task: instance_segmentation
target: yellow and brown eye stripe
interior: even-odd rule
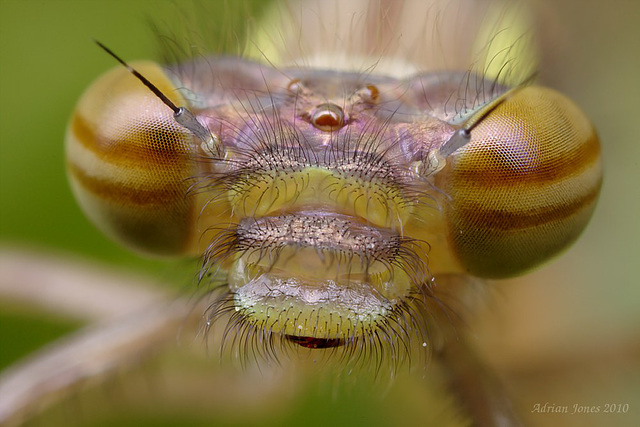
[[[446,205],[444,213],[448,222],[450,240],[465,264],[478,274],[494,277],[511,275],[523,266],[529,267],[555,253],[577,237],[588,221],[598,196],[602,178],[599,141],[593,128],[576,106],[567,99],[553,91],[537,87],[528,87],[499,107],[473,131],[471,143],[455,154],[452,163],[440,180],[442,187],[451,197],[451,203]],[[507,257],[515,262],[509,265],[506,261]]]
[[[170,110],[124,68],[120,67],[106,74],[93,84],[80,101],[67,130],[66,144],[68,173],[76,196],[86,213],[104,231],[124,243],[136,242],[136,249],[143,250],[146,242],[157,247],[152,250],[163,252],[179,251],[190,237],[187,227],[194,216],[191,200],[186,197],[189,184],[186,179],[194,174],[193,164],[190,160],[193,141],[189,133],[174,121]],[[184,103],[160,68],[151,62],[134,65],[157,84],[160,89],[176,98],[175,103]]]
[[[91,123],[81,112],[76,111],[69,124],[69,137],[74,138],[76,142],[86,149],[98,154],[103,162],[121,165],[126,168],[148,168],[147,163],[151,160],[153,164],[164,167],[171,167],[178,161],[191,154],[188,143],[190,137],[188,132],[177,124],[170,113],[162,112],[162,107],[166,108],[161,102],[156,107],[152,105],[152,109],[158,108],[155,115],[148,117],[134,116],[143,122],[135,128],[127,123],[107,123],[99,124]],[[118,132],[111,135],[105,135],[108,126],[114,126]]]

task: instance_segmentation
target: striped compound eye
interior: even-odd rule
[[[183,253],[193,236],[193,225],[197,211],[191,198],[186,197],[189,183],[185,180],[194,174],[193,156],[195,140],[191,133],[175,121],[171,110],[125,68],[119,67],[104,75],[87,90],[79,102],[68,127],[66,139],[67,167],[71,186],[79,203],[89,218],[107,235],[135,250],[148,254],[169,255]],[[185,103],[159,66],[150,62],[139,62],[135,67],[178,105]]]
[[[579,109],[567,98],[554,91],[540,87],[524,87],[494,108],[470,131],[470,141],[452,154],[445,168],[436,176],[436,185],[449,195],[450,201],[443,204],[443,216],[446,223],[448,241],[464,272],[481,277],[496,278],[514,276],[541,263],[565,248],[577,238],[587,224],[598,198],[602,175],[599,142],[594,129]],[[475,116],[481,116],[488,113],[481,110]]]

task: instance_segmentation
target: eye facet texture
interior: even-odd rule
[[[436,182],[452,199],[443,207],[450,242],[466,271],[476,276],[497,278],[516,275],[539,264],[565,248],[578,237],[590,218],[598,196],[601,182],[601,166],[599,141],[594,129],[578,108],[566,98],[554,91],[539,87],[527,87],[518,91],[494,110],[471,132],[471,142],[453,154],[453,161],[438,175]]]

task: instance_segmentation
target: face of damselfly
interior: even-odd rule
[[[517,276],[542,263],[571,244],[586,226],[597,200],[601,179],[599,139],[590,123],[572,102],[555,91],[531,84],[523,66],[519,68],[521,36],[505,41],[494,35],[488,38],[482,65],[463,69],[427,69],[413,51],[393,37],[410,12],[434,13],[409,2],[387,8],[381,3],[360,13],[344,11],[350,34],[359,34],[360,27],[375,30],[346,47],[325,39],[329,27],[339,35],[342,23],[323,4],[315,2],[316,14],[290,13],[287,18],[300,17],[297,27],[303,40],[289,39],[282,29],[279,52],[268,58],[276,36],[266,39],[257,31],[258,59],[221,56],[185,58],[165,66],[141,61],[130,64],[174,104],[187,109],[197,120],[195,127],[183,124],[166,104],[122,66],[99,78],[82,97],[70,121],[66,139],[68,172],[74,193],[87,215],[109,236],[138,252],[166,256],[197,256],[203,260],[198,281],[219,290],[206,315],[207,324],[228,321],[224,336],[238,347],[255,349],[258,342],[269,352],[274,341],[312,348],[344,348],[348,354],[404,355],[414,341],[427,344],[434,324],[450,318],[449,312],[464,292],[452,277],[497,278]],[[457,13],[457,24],[478,38],[485,29],[469,26]],[[318,19],[326,20],[323,32],[307,35]],[[437,17],[447,24],[447,8]],[[495,26],[501,22],[484,13]]]
[[[577,244],[560,261],[520,278],[480,287],[498,296],[488,311],[493,322],[487,328],[483,311],[468,324],[474,343],[482,347],[495,367],[515,386],[510,392],[526,414],[539,402],[607,402],[618,395],[623,403],[633,377],[621,362],[626,351],[632,360],[633,339],[638,338],[634,303],[636,220],[634,212],[637,176],[635,128],[628,118],[636,102],[632,89],[638,61],[633,58],[633,34],[637,33],[632,4],[614,8],[594,4],[588,8],[575,1],[561,3],[545,1],[543,22],[557,31],[544,32],[546,61],[538,65],[540,81],[566,93],[594,120],[603,144],[606,178],[595,218]],[[142,1],[133,1],[113,13],[114,2],[93,2],[88,7],[76,2],[57,2],[52,6],[27,2],[7,3],[2,8],[30,13],[0,13],[8,39],[0,48],[5,66],[0,67],[4,105],[2,125],[2,218],[0,226],[5,251],[16,250],[13,241],[28,241],[72,251],[86,258],[102,257],[105,262],[147,266],[146,270],[165,277],[167,268],[158,261],[147,262],[116,247],[93,230],[68,195],[68,185],[60,171],[62,149],[59,143],[72,107],[82,87],[111,65],[111,59],[86,41],[95,36],[127,59],[154,57],[154,42],[143,36],[149,32],[142,16],[149,14],[159,25],[181,19],[178,13],[162,18],[159,10]],[[295,61],[309,51],[298,43],[286,43],[289,55],[274,59],[273,50],[257,49],[249,55],[242,46],[235,51],[274,68],[338,69],[404,79],[423,72],[448,70],[463,73],[473,67],[476,75],[493,79],[493,72],[483,73],[473,60],[453,61],[467,39],[458,37],[453,48],[432,41],[411,50],[417,55],[443,56],[445,63],[407,67],[406,52],[396,55],[391,63],[402,63],[403,74],[379,61],[393,56],[394,47],[375,54],[368,64],[344,67],[345,59],[355,59],[357,55],[318,55],[312,60]],[[193,388],[192,360],[183,365],[157,366],[153,374],[161,376],[175,393],[188,398],[149,404],[153,409],[200,398],[217,424],[229,406],[241,417],[245,416],[244,406],[259,402],[255,385],[266,382],[225,373],[218,377],[198,372],[206,386]],[[334,404],[354,414],[377,415],[376,408],[397,415],[433,413],[417,389],[428,386],[421,376],[412,376],[413,387],[398,379],[385,398],[374,397],[368,404],[331,395],[320,405],[311,389],[307,407],[272,390],[264,395],[266,399],[280,399],[278,406],[264,405],[264,417],[272,419],[282,410],[298,421],[301,415],[337,413]],[[107,311],[92,309],[97,306],[128,307],[129,299],[120,295],[104,298],[78,291],[100,285],[109,274],[97,268],[94,274],[54,300],[54,286],[42,277],[32,289],[10,280],[31,296],[35,309],[23,336],[39,344],[37,325],[48,321],[53,305],[66,318],[95,322]],[[104,363],[121,372],[131,359],[105,341],[87,336]],[[389,38],[371,37],[371,31],[357,31],[335,38],[352,47],[358,40],[375,40],[378,46],[389,46]],[[68,378],[66,365],[84,360],[79,353],[46,371],[56,378]],[[559,414],[531,413],[531,425],[546,425],[559,419]],[[433,269],[435,290],[449,288],[451,275]],[[562,422],[593,423],[598,414],[566,415]],[[9,337],[1,353],[18,360],[11,348],[20,348],[22,340]],[[448,26],[429,24],[435,21],[427,19],[421,29],[430,35],[443,33]],[[3,316],[22,308],[3,292]],[[336,47],[332,27],[313,40]],[[138,317],[118,330],[131,338],[140,321]],[[36,263],[22,267],[23,279],[44,268]],[[235,40],[245,32],[231,25],[221,32]],[[337,353],[318,349],[306,350],[287,338],[297,352],[307,351],[313,355]],[[206,15],[206,21],[227,21],[226,10]],[[530,73],[521,78],[499,82],[506,87],[517,87]],[[154,335],[134,336],[137,344],[152,343]],[[209,358],[199,366],[229,368]],[[39,408],[49,401],[34,393],[32,402]],[[74,266],[59,260],[63,272],[75,273]],[[7,284],[7,265],[4,251],[1,278]],[[70,349],[74,336],[70,336],[57,346]],[[438,359],[428,364],[428,372],[438,372]],[[68,16],[67,30],[59,31],[62,16]],[[211,241],[202,229],[202,251]],[[167,334],[170,347],[178,334],[175,330]],[[128,386],[118,378],[115,394]],[[222,326],[230,324],[221,316],[212,324]],[[55,351],[55,344],[39,354],[43,357]],[[434,328],[428,330],[428,349],[433,341]],[[583,375],[587,366],[602,375]],[[419,20],[428,15],[423,10],[414,9]],[[161,64],[188,64],[188,58]],[[180,406],[187,419],[194,409]],[[209,350],[216,354],[218,342],[210,342]],[[305,24],[303,35],[318,30]],[[315,16],[334,15],[335,7]],[[228,337],[242,330],[230,326]],[[443,320],[455,322],[458,311]],[[404,40],[410,27],[406,25],[401,32]],[[44,309],[39,306],[42,299],[50,301]],[[192,338],[182,332],[182,344]],[[34,390],[46,391],[42,381]],[[433,257],[428,258],[429,267],[436,265]],[[415,339],[410,344],[419,347],[423,343]],[[213,286],[223,281],[204,280]],[[93,351],[86,360],[96,362]],[[45,276],[56,283],[56,274]],[[190,281],[182,276],[177,285]],[[235,305],[227,304],[228,311],[235,311]],[[19,365],[25,371],[35,365]],[[431,235],[427,243],[437,246]],[[93,369],[85,375],[96,378]],[[615,23],[616,31],[610,31],[610,23]],[[67,388],[75,394],[79,386]],[[180,38],[172,35],[169,44]],[[357,375],[358,384],[366,375]],[[303,393],[296,387],[292,395]],[[220,269],[226,278],[229,270]]]

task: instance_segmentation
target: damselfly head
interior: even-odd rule
[[[518,275],[547,260],[574,241],[586,225],[597,200],[601,179],[599,139],[589,122],[573,103],[555,91],[529,84],[536,60],[525,22],[513,9],[483,2],[308,2],[275,9],[248,36],[243,58],[223,56],[197,57],[166,66],[144,61],[110,71],[89,87],[74,113],[67,134],[67,162],[72,187],[86,214],[107,234],[135,250],[158,255],[202,257],[201,281],[222,281],[227,288],[207,312],[208,323],[230,317],[225,339],[245,349],[276,340],[313,349],[343,347],[349,357],[388,352],[397,363],[416,337],[419,346],[429,338],[437,323],[451,319],[447,308],[460,287],[447,285],[452,274],[491,279]],[[153,85],[154,91],[130,74],[131,68]]]

